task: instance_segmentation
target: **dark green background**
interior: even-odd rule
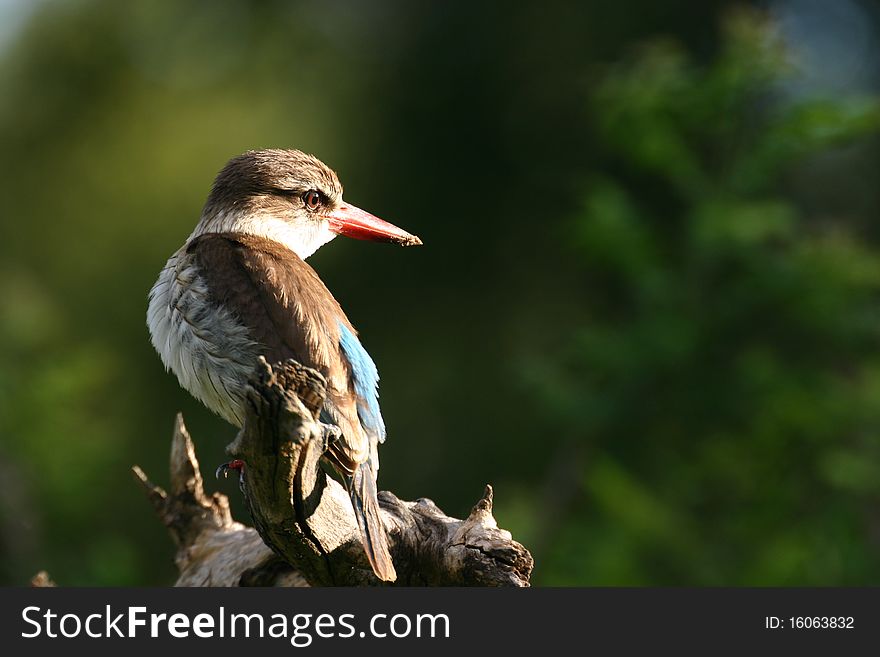
[[[221,462],[234,430],[188,398],[152,351],[145,326],[146,295],[160,268],[194,226],[213,176],[229,157],[253,147],[297,147],[316,154],[340,173],[348,200],[423,237],[424,247],[408,250],[338,239],[310,260],[356,324],[382,375],[382,408],[389,430],[379,483],[405,499],[428,496],[450,514],[464,516],[489,481],[495,486],[497,521],[534,551],[536,585],[878,584],[880,578],[880,168],[876,7],[871,3],[789,0],[760,5],[768,14],[721,2],[652,1],[503,3],[427,2],[131,2],[39,2],[26,17],[7,7],[0,63],[0,580],[19,585],[43,567],[61,584],[166,584],[174,581],[173,546],[127,471],[134,462],[165,484],[172,417],[182,409],[207,472]],[[213,486],[239,501],[235,483],[208,481]]]

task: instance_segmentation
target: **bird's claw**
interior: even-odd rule
[[[240,477],[242,477],[244,472],[245,462],[240,459],[234,459],[230,461],[222,464],[216,469],[215,474],[216,478],[228,478],[229,471],[233,470],[238,472]]]
[[[342,430],[337,426],[332,424],[320,423],[322,431],[322,436],[324,451],[325,451],[332,445],[342,437]]]

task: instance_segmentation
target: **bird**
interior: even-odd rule
[[[147,322],[152,344],[166,368],[175,374],[181,386],[213,412],[240,429],[245,415],[245,387],[261,355],[270,363],[292,359],[323,374],[328,385],[320,420],[337,433],[324,455],[341,475],[350,495],[367,559],[378,579],[391,582],[397,578],[377,500],[378,444],[385,441],[386,429],[378,402],[378,370],[344,311],[306,259],[338,235],[405,246],[421,245],[420,238],[343,200],[343,188],[335,171],[314,156],[295,149],[252,150],[232,158],[217,175],[194,230],[179,249],[170,256],[149,294]]]

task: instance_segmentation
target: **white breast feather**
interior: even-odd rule
[[[247,328],[240,323],[224,308],[207,302],[208,288],[182,248],[169,259],[150,293],[147,320],[152,342],[167,369],[173,371],[182,386],[209,408],[234,425],[241,426],[243,417],[243,385],[254,370],[259,352],[257,345],[250,339]]]

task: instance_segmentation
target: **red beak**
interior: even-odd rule
[[[422,241],[418,237],[407,232],[354,206],[347,204],[343,204],[325,216],[329,223],[330,230],[338,234],[356,239],[373,241],[394,243],[403,246],[412,246],[421,245]]]

